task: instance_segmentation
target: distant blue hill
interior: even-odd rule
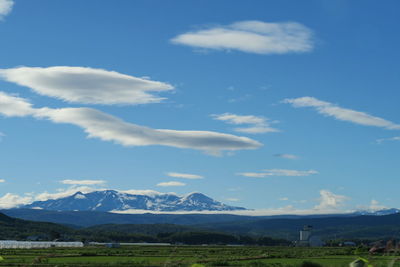
[[[293,215],[271,216],[242,216],[226,214],[154,214],[150,213],[140,214],[119,214],[95,211],[55,211],[28,209],[10,209],[0,211],[6,215],[27,220],[51,222],[79,228],[104,224],[115,224],[95,229],[126,229],[137,230],[137,225],[173,224],[187,226],[214,232],[223,232],[238,235],[245,235],[266,236],[294,240],[298,238],[299,231],[305,225],[312,225],[314,234],[328,240],[334,239],[351,240],[361,240],[400,239],[400,213],[385,215],[359,215],[351,214],[311,215],[303,216]]]
[[[163,223],[185,225],[206,224],[210,224],[247,222],[251,222],[282,219],[297,220],[298,223],[300,219],[313,219],[336,218],[360,217],[367,216],[355,213],[341,214],[309,215],[285,215],[263,216],[244,216],[228,214],[155,214],[151,213],[137,214],[121,214],[97,211],[61,211],[38,209],[32,209],[20,208],[18,209],[0,210],[3,213],[9,216],[27,220],[51,222],[67,225],[74,225],[78,227],[84,227],[103,224],[156,224]],[[377,212],[370,214],[365,218],[382,217],[382,223],[388,215],[380,215],[382,212]],[[390,215],[400,215],[396,210],[393,210],[394,213]]]

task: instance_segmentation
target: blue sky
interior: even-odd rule
[[[398,1],[332,1],[328,0],[302,1],[151,1],[104,1],[0,0],[0,131],[2,135],[0,145],[0,205],[5,208],[21,203],[69,194],[73,191],[106,188],[121,190],[152,190],[185,194],[196,191],[226,203],[272,213],[307,213],[341,211],[365,208],[399,207],[398,180],[400,161],[399,68]]]

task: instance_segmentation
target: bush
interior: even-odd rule
[[[323,266],[317,263],[314,263],[309,261],[305,261],[299,266],[302,267],[321,267]]]

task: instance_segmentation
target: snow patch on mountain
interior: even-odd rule
[[[377,216],[388,215],[400,213],[400,209],[394,208],[386,208],[388,209],[374,210],[362,210],[354,212],[355,215],[373,215]]]
[[[76,199],[85,199],[86,197],[82,194],[77,194],[73,197]]]

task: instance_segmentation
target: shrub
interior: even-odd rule
[[[305,261],[299,266],[302,267],[321,267],[323,266],[317,263],[314,263],[309,261]]]

